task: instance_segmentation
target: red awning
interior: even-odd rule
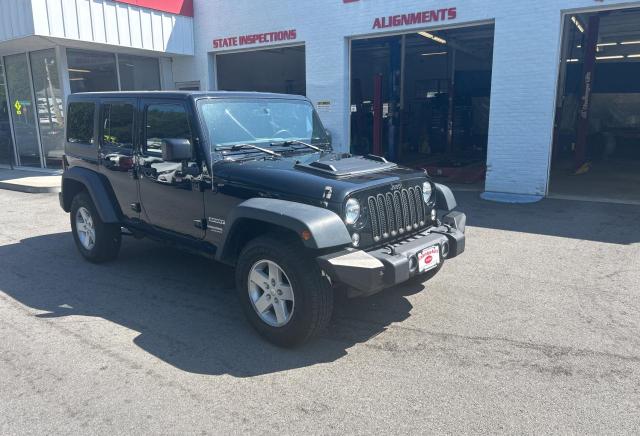
[[[193,0],[113,0],[116,2],[129,4],[141,7],[178,15],[193,17],[194,13],[193,8]]]

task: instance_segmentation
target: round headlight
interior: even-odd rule
[[[345,216],[344,220],[347,225],[351,225],[355,224],[358,220],[360,216],[360,203],[354,198],[352,198],[347,201],[345,208]]]
[[[432,194],[432,190],[433,192],[432,186],[430,182],[424,182],[423,185],[422,189],[423,193],[423,199],[426,204],[430,201]]]

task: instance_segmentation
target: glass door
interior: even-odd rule
[[[25,53],[5,57],[5,69],[7,88],[9,96],[9,109],[13,121],[18,162],[22,166],[41,167],[41,156],[37,134],[36,115],[37,109],[33,102],[27,58]]]
[[[36,101],[37,116],[40,130],[40,135],[45,161],[47,168],[61,168],[64,151],[64,106],[57,66],[55,49],[49,49],[29,53]]]
[[[3,66],[0,61],[0,164],[7,165],[11,165],[13,158],[13,150],[12,137],[10,125],[10,119],[9,108],[7,104],[6,85]]]

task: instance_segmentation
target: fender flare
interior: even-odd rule
[[[234,232],[238,230],[238,225],[244,218],[281,227],[299,235],[305,246],[312,249],[323,249],[342,246],[351,245],[351,237],[343,221],[336,213],[323,208],[295,202],[268,198],[252,198],[241,203],[232,210],[226,220],[224,232],[222,236],[222,245],[223,249],[218,251],[218,260],[225,259],[234,248],[228,246]],[[307,230],[311,237],[305,240],[301,235]]]
[[[62,178],[62,183],[61,202],[64,210],[69,213],[73,196],[69,193],[68,184],[65,190],[66,181],[72,181],[77,182],[83,185],[91,197],[99,215],[102,221],[106,223],[117,223],[121,222],[121,214],[114,197],[107,188],[106,184],[101,175],[88,169],[80,167],[72,167],[64,172]]]
[[[457,203],[454,195],[450,188],[446,186],[439,184],[435,184],[436,190],[436,208],[439,210],[443,210],[449,212],[453,211],[457,207]]]

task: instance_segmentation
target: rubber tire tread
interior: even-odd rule
[[[309,255],[301,244],[291,238],[273,235],[263,235],[249,242],[243,249],[239,257],[236,272],[236,288],[245,314],[252,325],[265,339],[281,347],[295,347],[303,344],[318,336],[330,324],[333,308],[333,290],[313,257]],[[249,271],[258,260],[272,260],[282,267],[292,283],[295,299],[294,317],[284,326],[279,328],[270,326],[260,319],[254,309],[249,297],[247,289]]]

